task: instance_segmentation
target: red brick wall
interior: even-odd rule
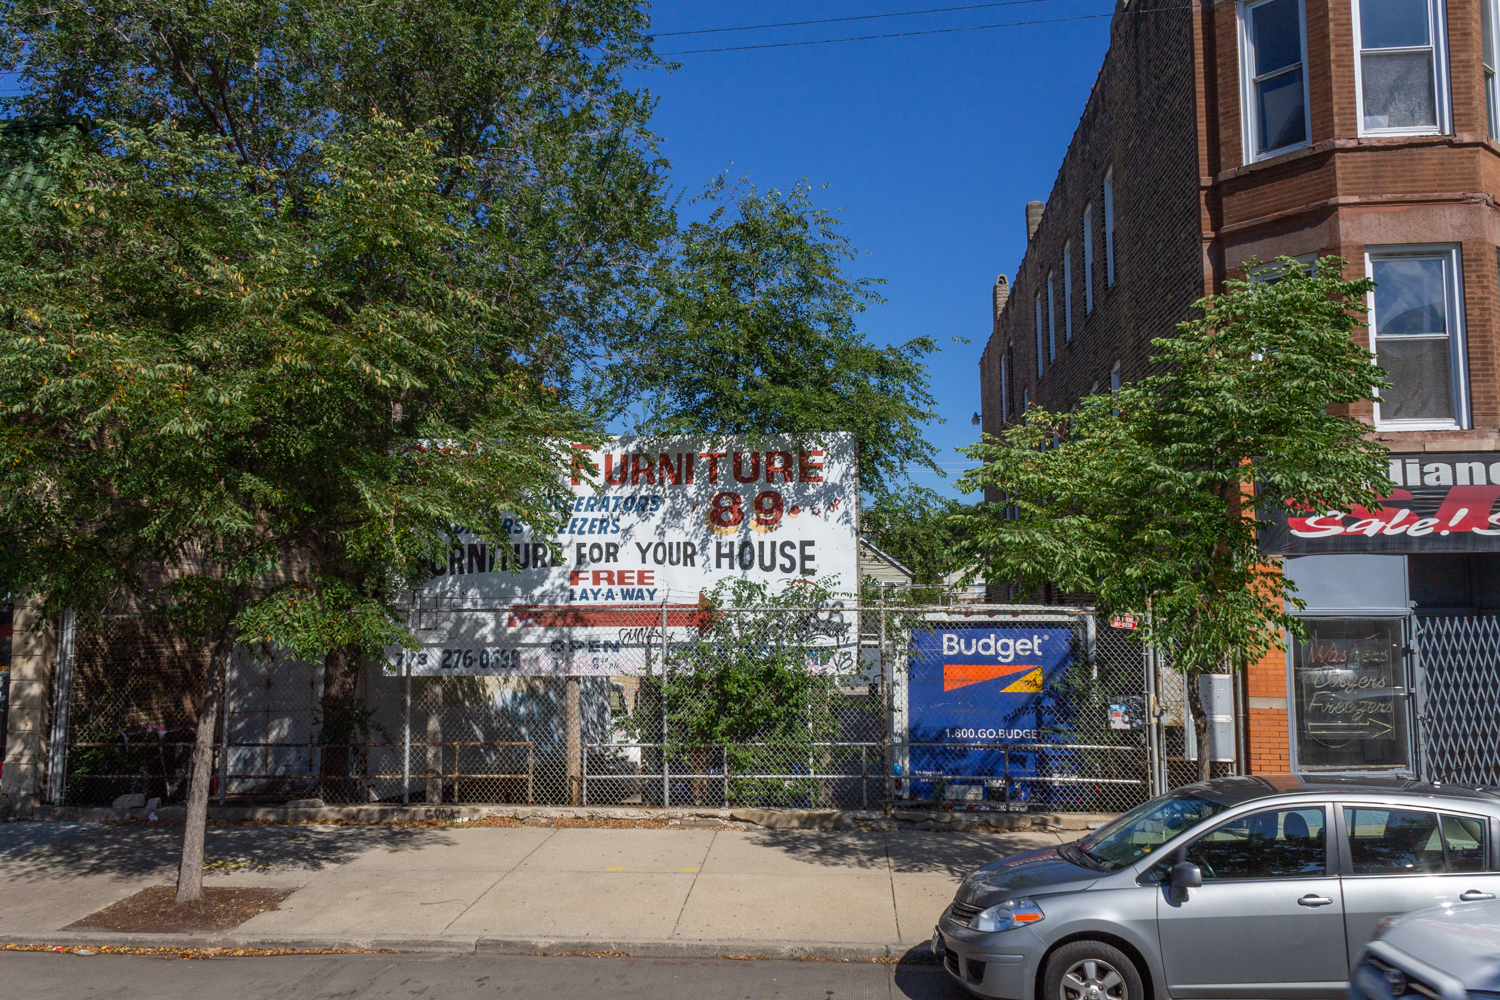
[[[1274,650],[1247,666],[1246,683],[1250,769],[1252,773],[1284,773],[1290,770],[1289,738],[1286,681],[1287,674],[1286,653],[1282,650]]]
[[[999,357],[1008,349],[1013,360],[1011,420],[1016,420],[1023,395],[1049,409],[1066,410],[1096,383],[1107,391],[1113,366],[1118,360],[1127,383],[1147,373],[1151,338],[1169,335],[1203,291],[1199,194],[1194,13],[1172,0],[1145,0],[1114,19],[1109,50],[1046,205],[1042,221],[1011,284],[1010,299],[991,336],[980,368],[986,433],[1000,429]],[[1046,353],[1046,277],[1055,274],[1057,358],[1037,377],[1034,295],[1043,294],[1043,349]],[[1116,234],[1116,284],[1107,287],[1104,246],[1103,178],[1114,167]],[[1082,211],[1091,202],[1094,208],[1094,310],[1085,313]],[[1071,238],[1073,258],[1073,338],[1065,338],[1062,248]],[[1017,205],[1014,224],[1022,224],[1022,206]]]

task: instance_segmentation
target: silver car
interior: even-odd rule
[[[1429,908],[1383,922],[1375,940],[1368,943],[1356,959],[1350,987],[1350,1000],[1497,1000],[1500,996],[1500,903],[1477,902]]]
[[[968,875],[934,930],[933,945],[951,976],[975,994],[1012,1000],[1340,1000],[1346,995],[1351,961],[1384,918],[1422,907],[1495,898],[1499,891],[1500,796],[1464,788],[1429,785],[1397,779],[1281,776],[1230,777],[1187,786],[1146,803],[1075,843],[1005,858]]]

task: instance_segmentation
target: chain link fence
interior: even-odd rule
[[[411,611],[415,650],[394,650],[366,666],[358,686],[355,736],[336,746],[323,742],[323,666],[242,649],[229,667],[224,713],[217,721],[214,796],[221,803],[273,803],[316,796],[328,802],[451,803],[879,809],[937,805],[969,809],[1119,812],[1148,798],[1153,785],[1143,697],[1143,651],[1130,633],[1103,627],[1078,608],[856,606],[717,608],[696,603],[622,608],[423,606]],[[182,800],[208,658],[159,623],[127,616],[79,618],[66,706],[62,801],[104,805],[127,793]]]

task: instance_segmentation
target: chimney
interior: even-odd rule
[[[1031,201],[1026,204],[1026,215],[1028,243],[1039,227],[1044,211],[1044,203],[1040,201]]]
[[[993,287],[993,319],[995,323],[999,322],[1002,313],[1008,299],[1009,291],[1007,277],[1002,272],[997,278]]]

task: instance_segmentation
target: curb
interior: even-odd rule
[[[46,934],[0,934],[0,944],[41,947],[75,947],[107,945],[123,947],[174,949],[281,949],[299,951],[338,950],[383,951],[410,953],[496,955],[596,955],[666,959],[814,960],[855,962],[896,961],[925,965],[936,961],[927,942],[912,945],[863,943],[742,940],[695,941],[685,940],[627,941],[581,938],[388,937],[236,935],[232,934],[151,934],[59,931]]]

